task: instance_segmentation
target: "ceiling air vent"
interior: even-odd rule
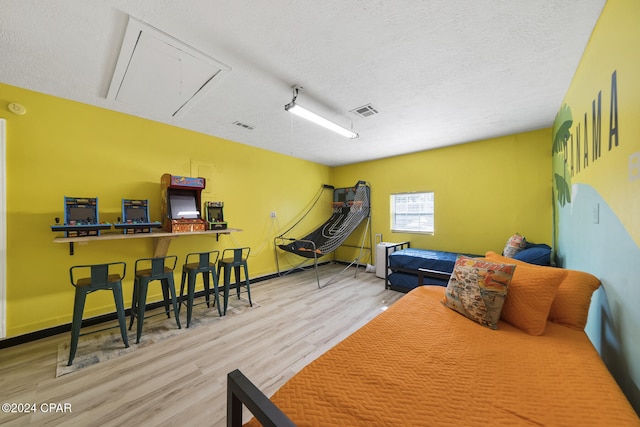
[[[245,129],[249,130],[253,130],[255,128],[253,127],[255,126],[251,125],[238,121],[234,121],[233,124]]]
[[[369,117],[373,115],[378,114],[378,110],[370,104],[365,105],[357,108],[353,110],[351,110],[351,112],[360,116],[364,118]]]
[[[157,29],[130,17],[108,93],[107,98],[139,108],[142,112],[163,117],[176,117],[181,115],[228,73],[231,68]]]

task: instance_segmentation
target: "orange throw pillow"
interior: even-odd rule
[[[574,270],[566,270],[568,274],[559,287],[549,313],[549,320],[577,330],[584,330],[587,322],[589,309],[593,292],[599,288],[600,284],[600,280],[594,276],[588,273]]]
[[[589,308],[591,301],[592,295],[599,287],[601,283],[598,278],[588,273],[575,270],[567,270],[567,275],[558,288],[549,312],[548,320],[568,327],[577,330],[584,330],[587,321]],[[531,265],[521,261],[504,257],[494,252],[490,251],[486,253],[486,258],[499,262],[509,262],[518,265]],[[554,268],[552,267],[540,267],[543,268]]]
[[[512,258],[506,257],[497,253],[492,251],[487,251],[484,258],[499,262],[506,262],[518,265],[532,266],[533,265],[523,261]]]
[[[555,268],[537,266],[518,261],[501,314],[501,319],[513,325],[531,335],[543,335],[551,306],[560,285],[567,274],[567,270]],[[488,252],[485,258],[498,261],[497,257],[505,258],[494,253]]]

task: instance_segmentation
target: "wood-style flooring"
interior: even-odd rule
[[[194,329],[114,359],[56,378],[56,362],[58,345],[71,339],[67,333],[0,350],[0,403],[36,404],[38,412],[25,414],[0,412],[0,426],[38,425],[109,426],[136,425],[224,426],[226,422],[226,377],[228,372],[238,368],[269,397],[295,373],[399,299],[403,294],[385,289],[383,280],[361,269],[355,277],[353,266],[323,289],[318,289],[315,274],[312,270],[251,284],[252,297],[260,306],[245,313]],[[322,284],[345,267],[329,264],[320,267]],[[56,409],[63,412],[41,412],[41,404],[61,404]],[[181,320],[186,326],[186,310],[181,310]],[[210,314],[217,317],[217,311],[212,309]]]

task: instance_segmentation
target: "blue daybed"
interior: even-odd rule
[[[472,257],[482,257],[483,255],[411,248],[409,242],[403,242],[395,244],[386,245],[385,288],[407,293],[419,285],[434,285],[447,286],[449,278],[454,268],[455,262],[458,255],[464,255]],[[513,256],[513,258],[533,264],[545,266],[551,265],[550,259],[551,249],[547,244],[537,244],[526,242],[526,247]]]

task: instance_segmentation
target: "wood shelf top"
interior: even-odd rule
[[[197,235],[211,235],[228,234],[234,232],[238,232],[242,231],[241,229],[227,228],[228,229],[198,231],[192,232],[179,232],[175,233],[167,232],[158,232],[142,233],[128,234],[113,232],[104,233],[100,235],[96,236],[64,237],[58,237],[53,240],[54,243],[62,243],[85,242],[107,240],[133,239],[138,238],[173,238],[182,236]]]

